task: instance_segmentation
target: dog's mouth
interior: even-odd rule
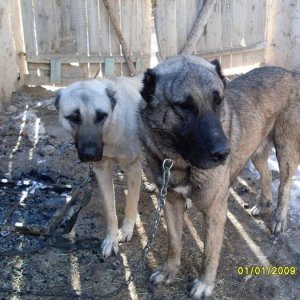
[[[80,156],[79,154],[79,159],[83,162],[98,162],[102,160],[102,156],[92,157]]]
[[[212,169],[222,165],[225,165],[227,160],[228,159],[221,160],[223,161],[205,160],[196,160],[185,158],[184,159],[188,165],[190,165],[191,168],[196,169],[201,169],[203,170]]]
[[[182,157],[189,166],[193,168],[205,170],[215,168],[219,166],[225,165],[228,157],[230,153],[230,149],[228,144],[226,140],[226,143],[220,147],[214,147],[214,151],[206,149],[208,151],[202,151],[194,147],[190,148],[190,147],[184,149],[178,148],[178,152],[180,153]]]
[[[79,159],[83,162],[96,162],[101,161],[103,157],[103,153],[102,149],[97,149],[90,147],[92,148],[88,148],[80,149],[82,150],[77,149],[78,151],[78,155]]]

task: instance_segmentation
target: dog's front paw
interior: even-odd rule
[[[190,198],[186,198],[185,201],[186,201],[185,204],[185,209],[188,210],[192,208],[192,200]]]
[[[272,233],[276,235],[280,233],[285,231],[287,223],[287,219],[286,212],[285,214],[283,210],[280,206],[278,207],[277,207],[272,216]]]
[[[125,222],[119,231],[118,236],[118,240],[121,242],[126,241],[130,241],[133,235],[134,223],[132,224],[126,224]]]
[[[204,299],[211,296],[213,291],[214,285],[205,283],[205,282],[199,279],[195,279],[190,293],[190,297],[193,299]]]
[[[111,236],[107,236],[102,243],[102,247],[101,245],[102,251],[102,255],[106,258],[107,258],[114,254],[116,255],[118,252],[118,242],[117,240],[112,238]]]
[[[259,216],[261,214],[263,207],[261,204],[258,204],[254,206],[251,210],[251,214],[254,216]]]
[[[258,216],[270,210],[272,206],[272,202],[270,201],[266,201],[268,202],[260,202],[251,209],[251,214],[254,216]]]
[[[150,278],[151,283],[155,285],[164,284],[169,284],[173,281],[175,277],[178,272],[178,267],[174,266],[168,266],[166,263],[165,265],[155,270],[152,274]]]

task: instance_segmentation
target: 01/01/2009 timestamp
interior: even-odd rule
[[[291,275],[293,276],[297,274],[297,267],[293,266],[267,266],[269,267],[261,266],[241,266],[237,268],[237,271],[238,275],[255,275],[253,276],[265,275],[276,276],[281,275],[286,276]]]

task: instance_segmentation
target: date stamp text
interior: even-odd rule
[[[296,266],[267,266],[269,267],[261,266],[257,266],[253,265],[255,266],[239,266],[237,269],[237,274],[242,276],[247,275],[259,276],[262,275],[275,276],[279,275],[284,276],[292,276],[297,275],[298,270]]]

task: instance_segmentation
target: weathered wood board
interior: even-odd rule
[[[217,58],[221,60],[223,68],[237,67],[255,64],[264,63],[265,34],[266,20],[266,0],[217,0],[203,32],[193,52],[195,54],[210,59]],[[162,59],[181,53],[184,47],[196,19],[204,4],[204,0],[181,0],[173,1],[157,0],[155,9],[156,27],[159,49],[159,57]]]
[[[65,85],[78,80],[93,78],[100,70],[100,76],[111,77],[129,74],[128,67],[122,53],[122,48],[102,0],[51,0],[47,1],[39,0],[22,0],[22,16],[29,74],[25,78],[25,83],[34,85],[47,84]],[[113,14],[117,20],[130,51],[131,58],[138,72],[142,72],[150,65],[151,41],[151,0],[119,0],[110,2]],[[59,67],[58,59],[61,63],[60,74],[61,78],[57,78],[59,74]],[[51,70],[51,60],[53,68]],[[106,62],[110,65],[105,66]]]

